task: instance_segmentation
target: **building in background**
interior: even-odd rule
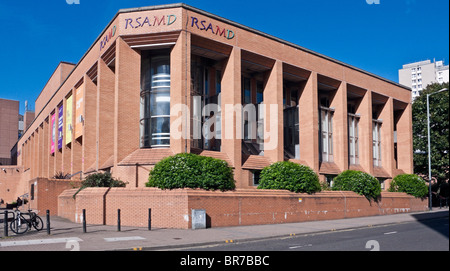
[[[11,150],[18,140],[19,136],[19,101],[0,99],[0,165],[11,165]]]
[[[403,65],[403,68],[399,70],[399,83],[406,86],[410,87],[412,90],[412,98],[413,100],[420,95],[421,91],[426,88],[429,84],[436,83],[440,83],[449,82],[449,65],[444,65],[444,61],[433,61],[427,60]]]

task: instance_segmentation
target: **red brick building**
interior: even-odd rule
[[[18,139],[19,133],[19,101],[9,100],[0,98],[0,165],[11,165],[11,150]]]
[[[191,152],[223,159],[233,167],[238,188],[253,188],[257,184],[259,169],[278,161],[288,160],[310,166],[325,180],[347,169],[357,169],[371,174],[383,181],[391,179],[399,173],[413,173],[411,97],[410,89],[365,71],[261,32],[183,4],[120,10],[77,64],[62,63],[36,101],[36,117],[18,143],[18,162],[30,179],[41,177],[50,178],[57,172],[76,174],[76,178],[98,171],[109,171],[132,187],[143,187],[154,164],[164,157],[178,153]]]

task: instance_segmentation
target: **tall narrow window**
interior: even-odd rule
[[[358,126],[359,122],[359,115],[354,115],[356,114],[349,113],[348,116],[348,133],[349,139],[348,137],[349,151],[349,164],[354,165],[360,164],[359,163],[359,148],[358,144],[359,140],[359,130]]]
[[[191,60],[191,88],[192,106],[191,110],[192,114],[193,140],[191,146],[193,148],[216,151],[220,151],[221,147],[221,111],[220,107],[221,103],[220,99],[221,87],[221,71],[214,68],[214,64],[211,60],[197,56],[193,56]],[[210,111],[212,105],[217,105],[217,110]]]
[[[257,123],[257,136],[256,140],[258,145],[259,145],[259,150],[262,152],[259,154],[263,155],[264,147],[264,106],[263,108],[264,101],[263,103],[264,89],[263,82],[258,81],[256,85],[256,93],[257,103],[256,107]]]
[[[284,88],[284,101],[286,101],[283,112],[284,122],[284,150],[285,156],[289,159],[300,159],[299,136],[299,119],[298,94],[298,90],[294,89]]]
[[[376,167],[381,167],[381,132],[381,121],[378,120],[374,120],[373,123],[373,165]]]
[[[169,53],[165,52],[143,51],[142,56],[141,89],[141,148],[152,147],[170,147],[170,58]]]
[[[320,157],[322,162],[334,162],[333,155],[333,120],[332,122],[334,110],[330,108],[322,106],[320,108],[320,126],[319,124],[321,138],[320,143],[320,147],[321,153]]]

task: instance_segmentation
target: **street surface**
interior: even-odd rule
[[[431,220],[408,222],[392,225],[375,226],[356,229],[349,229],[297,236],[271,239],[269,240],[257,240],[239,243],[220,244],[196,248],[182,249],[185,251],[449,251],[449,218],[440,218]]]

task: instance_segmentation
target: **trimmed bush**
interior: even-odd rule
[[[272,164],[261,171],[258,189],[265,189],[286,190],[298,193],[306,193],[310,194],[321,191],[318,175],[309,167],[288,161],[283,161]]]
[[[111,174],[108,172],[104,173],[98,173],[92,174],[88,176],[81,182],[81,186],[77,192],[73,195],[74,199],[76,195],[82,190],[89,187],[124,187],[127,185],[123,181],[113,178]]]
[[[427,196],[428,192],[428,187],[426,183],[422,178],[417,175],[413,174],[402,174],[395,177],[391,183],[389,190],[391,192],[403,192],[411,195],[418,198],[423,198]]]
[[[381,186],[379,182],[376,178],[369,174],[360,171],[350,170],[346,170],[334,178],[334,184],[331,190],[338,191],[352,191],[359,194],[365,196],[369,200],[377,200],[381,193]]]
[[[218,159],[198,155],[190,153],[183,153],[172,156],[166,158],[157,163],[149,175],[149,180],[146,184],[147,187],[157,187],[161,189],[173,189],[186,188],[210,190],[217,190],[226,191],[235,189],[235,184],[232,170],[225,161]]]

